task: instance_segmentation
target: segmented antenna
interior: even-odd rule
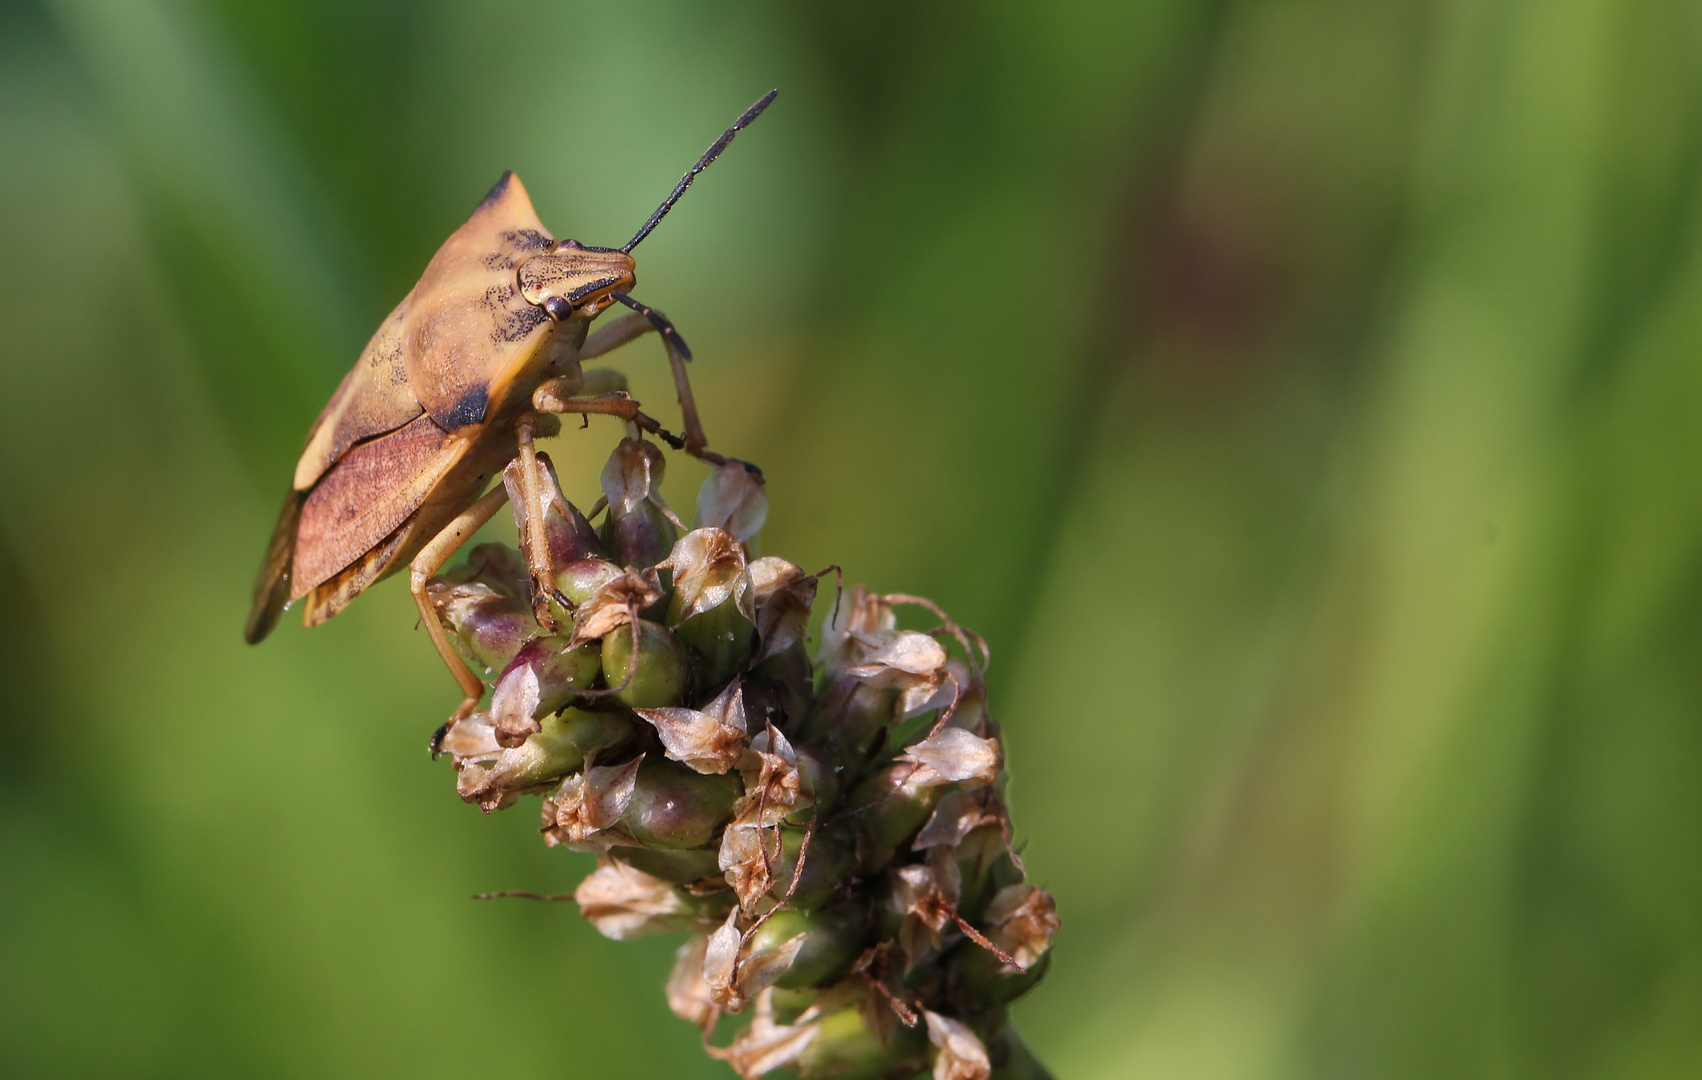
[[[668,213],[693,182],[697,175],[706,169],[732,141],[738,132],[755,120],[777,96],[779,90],[775,89],[767,93],[742,114],[735,123],[716,140],[691,170],[684,175],[672,192],[645,223],[631,240],[620,249],[624,253],[630,253],[655,227]]]

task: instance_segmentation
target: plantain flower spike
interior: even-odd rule
[[[436,615],[490,691],[486,703],[442,734],[460,798],[489,813],[538,797],[544,843],[596,857],[572,898],[599,933],[618,941],[654,934],[682,934],[670,971],[657,973],[671,1012],[703,1032],[705,1050],[747,1080],[782,1071],[798,1080],[1040,1080],[1049,1076],[1012,1026],[1008,1008],[1045,976],[1059,922],[1053,897],[1029,881],[1012,839],[1005,744],[987,706],[986,645],[921,597],[879,594],[752,549],[770,509],[761,474],[736,460],[716,465],[697,494],[697,528],[686,530],[661,496],[665,463],[660,448],[635,436],[618,442],[602,474],[602,500],[587,517],[565,498],[546,454],[504,471],[522,545],[482,544],[426,586]]]

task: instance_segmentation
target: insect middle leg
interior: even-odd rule
[[[433,644],[463,690],[464,699],[451,718],[433,737],[432,748],[435,754],[448,727],[472,714],[483,696],[484,684],[455,650],[427,595],[426,584],[471,536],[494,516],[507,500],[506,489],[499,484],[454,519],[422,548],[410,563],[410,589]]]
[[[686,442],[665,429],[657,422],[639,409],[639,403],[622,390],[589,397],[574,397],[575,380],[563,377],[549,380],[540,385],[533,395],[533,409],[541,413],[595,415],[611,415],[633,424],[644,431],[657,436],[676,449],[686,448]]]
[[[542,522],[542,487],[535,445],[537,415],[527,412],[516,421],[521,497],[516,513],[532,588],[533,617],[546,632],[555,633],[560,629],[550,607],[550,601],[556,594],[554,571],[548,540]]]

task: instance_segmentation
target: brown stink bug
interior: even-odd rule
[[[518,177],[507,172],[431,259],[419,281],[381,325],[312,428],[257,578],[244,637],[253,644],[268,635],[288,601],[304,600],[304,625],[324,623],[375,581],[407,565],[412,592],[433,642],[466,694],[455,717],[470,715],[484,691],[480,680],[453,649],[425,594],[425,583],[507,500],[502,482],[484,494],[488,482],[518,457],[525,488],[539,483],[534,436],[559,413],[616,415],[716,464],[726,460],[708,452],[686,377],[689,349],[666,317],[627,295],[636,280],[632,251],[666,215],[694,180],[775,98],[771,90],[722,134],[629,241],[617,250],[550,238]],[[662,337],[673,371],[683,416],[683,440],[665,433],[622,391],[579,396],[587,387],[580,365],[653,330]],[[540,544],[527,553],[539,621],[550,627],[548,549]],[[590,321],[616,303],[634,310],[588,336]]]

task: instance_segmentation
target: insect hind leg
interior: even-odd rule
[[[506,489],[500,483],[454,519],[422,548],[410,563],[410,589],[433,645],[463,690],[464,699],[450,719],[432,736],[431,747],[434,756],[440,752],[442,740],[451,725],[470,716],[477,707],[484,694],[484,684],[451,645],[447,632],[430,602],[426,589],[427,583],[471,536],[495,515],[507,501]]]

